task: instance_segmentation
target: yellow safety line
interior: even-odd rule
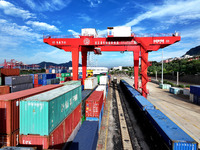
[[[106,150],[107,142],[108,128],[109,115],[110,109],[110,105],[109,105],[108,109],[107,122],[106,136],[105,141],[105,150]],[[112,96],[113,89],[111,87],[111,94]],[[110,100],[109,103],[110,104]],[[112,100],[112,97],[111,98]]]

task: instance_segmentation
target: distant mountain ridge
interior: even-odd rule
[[[185,55],[195,56],[200,55],[200,44],[199,46],[192,48],[188,51],[187,51]]]
[[[71,61],[64,63],[58,64],[50,62],[47,62],[43,61],[43,62],[36,64],[38,65],[42,68],[45,68],[45,64],[47,69],[48,68],[50,67],[48,66],[64,67],[68,67],[66,68],[72,67],[72,61]],[[82,66],[80,63],[79,66]]]

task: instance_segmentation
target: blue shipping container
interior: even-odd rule
[[[144,111],[147,109],[155,109],[154,105],[145,98],[146,97],[140,96],[135,96],[135,98],[134,98],[136,103],[137,103],[141,110]]]
[[[190,93],[191,93],[195,95],[200,96],[200,86],[196,86],[192,85],[190,87]]]
[[[159,110],[153,109],[155,110],[149,110],[151,109],[147,110],[146,109],[146,114],[149,119],[151,123],[160,135],[164,140],[169,147],[170,149],[177,150],[197,150],[198,146],[198,143],[185,132],[179,127],[171,120],[164,114]]]
[[[76,136],[72,142],[70,148],[70,150],[96,150],[97,143],[98,139],[98,121],[84,121],[81,127]]]
[[[100,118],[94,117],[88,117],[87,116],[86,121],[98,121],[99,123],[99,130],[100,132],[101,123],[103,116],[104,109],[104,105],[103,103],[101,110],[99,117]]]

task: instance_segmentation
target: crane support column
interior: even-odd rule
[[[145,97],[147,97],[148,92],[146,86],[149,80],[147,74],[147,70],[149,65],[148,58],[148,54],[147,50],[145,50],[142,46],[141,48],[141,69],[142,83],[142,88],[141,86],[142,90],[142,95]]]
[[[82,73],[83,85],[84,83],[85,78],[86,80],[86,76],[87,62],[87,51],[83,51],[81,52],[82,54]]]
[[[137,91],[138,89],[138,78],[139,64],[139,50],[135,50],[134,53],[134,86]]]
[[[78,73],[79,59],[79,47],[78,46],[76,47],[72,47],[71,53],[72,51],[72,64],[73,76],[73,80],[78,80]]]

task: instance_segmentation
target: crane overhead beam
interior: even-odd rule
[[[72,52],[72,58],[73,76],[73,80],[78,80],[78,71],[79,55],[80,51],[82,56],[83,81],[85,77],[87,62],[87,52],[92,51],[96,52],[98,55],[102,52],[109,52],[118,51],[122,52],[126,51],[130,51],[134,53],[134,72],[135,88],[138,89],[138,85],[139,55],[141,59],[141,70],[142,84],[142,88],[141,86],[143,96],[147,97],[148,91],[146,88],[147,83],[149,80],[147,74],[147,70],[149,65],[148,56],[148,52],[155,51],[168,46],[177,42],[181,40],[180,35],[176,33],[172,34],[158,34],[160,36],[154,36],[152,35],[147,37],[145,36],[139,36],[132,34],[131,36],[123,37],[115,37],[115,33],[111,36],[106,37],[102,38],[97,37],[96,32],[95,32],[94,36],[78,36],[77,38],[64,36],[44,36],[43,39],[44,43],[45,43],[63,50],[67,52]],[[129,29],[126,28],[128,33]],[[108,29],[111,30],[113,29]],[[96,30],[92,31],[93,32]],[[119,34],[121,33],[116,33]]]

